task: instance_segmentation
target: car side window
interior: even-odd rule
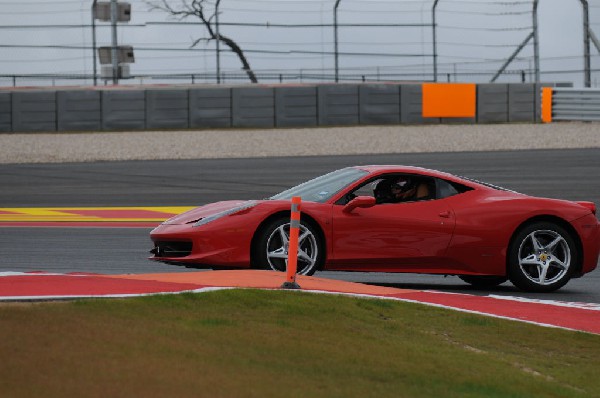
[[[375,180],[371,180],[357,188],[354,191],[350,192],[336,202],[336,204],[345,205],[353,199],[359,196],[367,196],[374,197],[373,186],[375,186],[378,181],[381,181],[381,179],[377,179]]]
[[[378,200],[378,204],[401,203],[411,203],[419,201],[442,199],[450,197],[473,189],[461,184],[437,178],[420,176],[395,174],[393,175],[386,175],[366,182],[351,192],[339,199],[336,204],[341,205],[345,205],[353,199],[359,196],[367,196],[377,198],[375,194],[375,190],[379,183],[387,180],[391,180],[395,181],[403,176],[412,178],[417,189],[415,193],[415,197],[409,200],[401,201],[384,201]]]
[[[437,192],[435,178],[422,176],[394,174],[396,175],[387,175],[367,182],[346,195],[337,202],[339,204],[345,204],[359,196],[365,196],[374,197],[378,204],[400,203],[433,200],[438,197]],[[407,184],[403,192],[401,183]]]
[[[465,186],[460,184],[451,182],[441,179],[437,179],[437,198],[441,199],[449,197],[471,190],[471,188]]]
[[[438,182],[438,197],[443,198],[449,197],[458,194],[458,192],[455,187],[448,182],[444,180],[439,179]]]
[[[377,179],[369,182],[356,189],[353,193],[356,196],[367,196],[374,197],[374,187],[383,179]]]

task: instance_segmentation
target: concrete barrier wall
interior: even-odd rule
[[[423,118],[422,113],[422,86],[419,84],[409,84],[407,85],[402,85],[400,89],[401,101],[401,122],[408,124],[435,124],[440,122],[440,118]]]
[[[535,84],[508,84],[508,122],[534,122],[536,117],[536,113],[535,109],[536,103],[531,99],[535,96],[536,88]]]
[[[12,111],[11,92],[0,92],[0,132],[10,132],[12,129]]]
[[[317,87],[318,113],[318,121],[320,126],[349,125],[359,125],[359,104],[358,85],[332,85],[321,85]]]
[[[154,90],[146,90],[146,127],[150,129],[180,129],[189,127],[189,120],[188,111],[189,107],[188,96],[188,90],[168,89],[158,89]]]
[[[224,128],[231,127],[232,123],[232,107],[231,90],[228,88],[213,88],[209,89],[189,89],[189,124],[191,128]]]
[[[359,114],[360,124],[366,125],[371,124],[400,124],[401,119],[400,114],[401,109],[400,102],[400,85],[361,85],[359,88]]]
[[[57,106],[57,131],[97,131],[102,129],[101,106],[101,99],[100,92],[96,91],[58,91],[56,96]]]
[[[507,84],[480,84],[477,88],[477,123],[499,123],[508,122],[509,97]]]
[[[102,130],[142,130],[146,128],[146,108],[145,91],[141,90],[117,90],[113,91],[101,91],[102,103]]]
[[[0,92],[0,132],[73,131],[252,127],[257,128],[285,127],[299,127],[386,124],[535,122],[540,120],[540,89],[546,84],[478,84],[476,101],[477,113],[476,118],[423,118],[423,93],[421,84],[365,84],[282,85],[214,86],[172,86],[161,88],[131,88],[127,87],[104,89],[21,90]]]
[[[317,114],[317,87],[295,86],[297,87],[279,87],[275,88],[275,122],[277,127],[313,127],[318,125]]]
[[[232,89],[232,127],[248,127],[265,128],[274,127],[275,123],[275,114],[274,89],[270,87],[241,87]]]
[[[12,92],[12,127],[13,131],[24,132],[34,132],[57,131],[57,121],[56,92],[52,91],[29,91],[25,92]]]

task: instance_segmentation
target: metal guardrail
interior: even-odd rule
[[[564,88],[554,87],[552,97],[552,120],[577,121],[600,121],[600,89],[584,89]]]

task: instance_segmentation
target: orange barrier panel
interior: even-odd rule
[[[299,289],[300,287],[296,282],[298,245],[300,222],[300,211],[301,197],[292,197],[291,213],[290,230],[288,246],[288,257],[286,273],[286,282],[280,287],[290,289]]]
[[[426,83],[422,85],[422,117],[427,118],[445,117],[448,118],[474,118],[476,115],[476,84],[466,83]]]
[[[552,122],[552,103],[553,89],[550,87],[544,87],[542,90],[542,98],[541,109],[542,113],[541,117],[543,123],[548,123]]]

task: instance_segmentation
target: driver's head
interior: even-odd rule
[[[394,197],[401,197],[406,194],[414,188],[415,184],[413,180],[409,177],[402,176],[398,178],[395,182],[392,183],[390,187],[391,192]]]
[[[410,177],[402,176],[397,179],[391,184],[390,189],[393,198],[400,200],[406,199],[410,197],[413,193],[413,191],[416,185],[414,180]]]
[[[374,190],[374,195],[377,203],[382,203],[389,202],[393,196],[391,191],[392,181],[387,179],[385,179],[376,183]]]

